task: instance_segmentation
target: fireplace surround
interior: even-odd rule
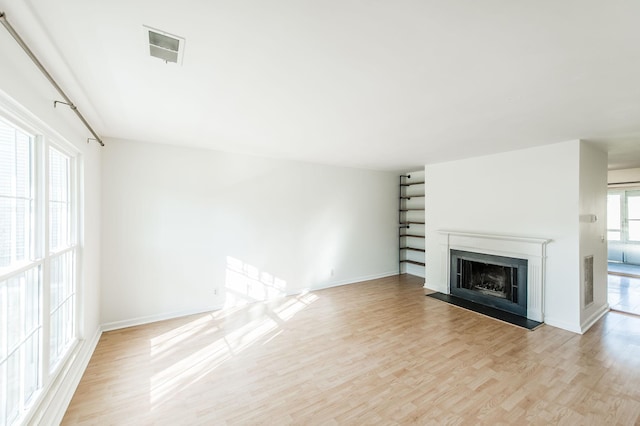
[[[450,230],[440,230],[440,251],[442,262],[442,276],[447,277],[447,290],[449,294],[455,295],[451,288],[451,252],[459,251],[490,255],[507,258],[520,259],[526,261],[526,311],[519,314],[529,319],[540,322],[544,322],[544,313],[543,304],[545,277],[546,245],[552,240],[540,238],[492,234],[484,234]]]

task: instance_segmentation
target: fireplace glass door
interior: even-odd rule
[[[451,250],[451,274],[450,289],[452,295],[460,297],[485,305],[524,316],[527,314],[527,260],[493,255],[455,250]]]

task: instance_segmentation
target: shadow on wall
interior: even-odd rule
[[[226,268],[224,292],[223,296],[224,300],[224,308],[237,307],[241,307],[253,302],[274,300],[286,296],[286,292],[287,282],[286,281],[267,272],[261,271],[256,267],[231,256],[227,256],[226,261]]]

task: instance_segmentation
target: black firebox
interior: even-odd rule
[[[450,288],[451,294],[471,301],[526,317],[527,313],[527,260],[481,253],[456,250],[450,250],[450,257],[451,261],[450,268]]]

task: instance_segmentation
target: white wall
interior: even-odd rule
[[[89,134],[72,112],[65,108],[53,108],[53,101],[60,97],[6,31],[0,26],[0,54],[2,61],[0,68],[0,98],[10,98],[9,104],[18,103],[26,116],[34,116],[74,145],[81,152],[83,181],[83,202],[81,206],[84,225],[81,237],[80,268],[82,272],[78,282],[78,297],[82,308],[78,323],[80,336],[82,340],[76,353],[57,380],[52,385],[44,395],[32,419],[35,424],[43,419],[54,424],[63,415],[97,341],[100,332],[99,291],[100,269],[100,225],[101,149],[99,145],[85,143]]]
[[[613,184],[617,183],[636,182],[640,182],[640,168],[632,168],[630,169],[612,170],[608,171],[608,183]],[[630,186],[640,186],[640,184],[636,183]]]
[[[581,331],[579,285],[579,213],[580,141],[570,141],[540,147],[426,166],[426,215],[427,221],[426,286],[437,291],[447,292],[446,277],[438,248],[438,230],[445,229],[483,233],[537,237],[552,239],[547,249],[545,305],[545,320],[548,324],[575,331]]]
[[[579,202],[580,210],[580,294],[580,317],[581,331],[585,331],[608,309],[607,294],[607,243],[606,239],[607,231],[606,227],[607,173],[607,154],[588,144],[583,142],[580,147],[580,198]],[[585,306],[584,291],[585,278],[582,265],[583,259],[587,256],[594,256],[594,282],[593,303]],[[593,214],[597,217],[597,221],[592,220]]]
[[[206,150],[109,139],[103,155],[103,220],[102,319],[108,329],[265,298],[278,293],[295,293],[311,288],[319,288],[397,273],[397,207],[394,202],[397,194],[397,174],[318,165],[229,154]]]

